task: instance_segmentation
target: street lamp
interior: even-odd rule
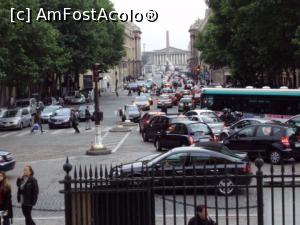
[[[97,155],[110,154],[111,150],[106,148],[102,143],[101,132],[100,122],[103,118],[103,114],[104,113],[100,112],[100,104],[99,95],[98,82],[103,79],[103,75],[104,69],[102,64],[96,63],[93,68],[93,78],[95,86],[94,89],[95,110],[95,137],[94,144],[92,144],[90,149],[87,151],[87,155]]]

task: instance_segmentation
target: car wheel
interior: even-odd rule
[[[144,142],[148,142],[149,139],[146,133],[147,132],[142,132],[142,137]]]
[[[161,144],[159,140],[156,140],[155,142],[155,146],[157,151],[161,151],[162,149]]]
[[[219,180],[217,187],[218,192],[222,195],[230,195],[234,193],[235,189],[235,185],[233,181],[231,180],[233,179],[227,178],[223,178]]]
[[[269,155],[269,159],[272,164],[280,164],[281,160],[282,162],[282,157],[280,152],[276,151],[272,151]]]

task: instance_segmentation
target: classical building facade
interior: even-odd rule
[[[124,78],[125,78],[129,75],[136,77],[140,76],[142,73],[142,67],[141,44],[141,35],[142,33],[139,27],[133,23],[127,22],[124,25],[124,48],[125,54],[119,64],[112,68],[105,74],[103,79],[100,83],[100,88],[104,90],[107,89],[109,83],[110,90],[114,91],[117,86],[121,86],[123,82]],[[80,77],[80,89],[86,88],[86,86],[91,86],[90,82],[92,75],[92,70],[87,70],[85,74]]]
[[[169,33],[167,30],[166,35],[166,48],[158,50],[143,52],[143,57],[144,67],[146,72],[152,72],[149,70],[164,70],[168,64],[170,69],[181,68],[181,69],[185,69],[187,65],[187,62],[189,51],[180,49],[173,47],[170,46]]]

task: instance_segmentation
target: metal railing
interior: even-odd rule
[[[272,165],[264,165],[263,160],[258,158],[255,162],[256,173],[241,173],[236,164],[234,170],[227,165],[213,165],[216,170],[212,173],[211,167],[203,165],[199,174],[199,167],[194,166],[190,168],[183,166],[179,176],[174,166],[169,170],[163,167],[159,169],[153,167],[149,168],[142,166],[139,175],[133,167],[126,172],[119,168],[103,166],[92,168],[83,167],[75,168],[71,177],[72,166],[68,159],[63,167],[66,174],[65,178],[60,183],[64,184],[64,188],[61,192],[65,197],[65,211],[66,225],[151,225],[182,224],[187,225],[190,218],[195,215],[195,207],[199,204],[206,204],[210,214],[217,224],[274,225],[296,225],[300,223],[300,216],[296,213],[300,208],[300,175],[296,169],[294,163],[276,166]]]

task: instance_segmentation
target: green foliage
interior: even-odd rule
[[[212,14],[204,30],[200,32],[198,41],[196,46],[201,50],[203,59],[214,67],[229,66],[232,70],[234,76],[244,84],[255,84],[257,78],[264,74],[268,76],[269,80],[276,80],[283,70],[294,69],[297,65],[297,46],[296,30],[300,23],[300,1],[294,0],[289,1],[273,0],[211,0],[207,1],[212,10]]]
[[[0,0],[0,81],[8,85],[15,86],[26,85],[39,82],[44,79],[55,74],[72,74],[78,77],[79,73],[91,67],[94,63],[99,62],[103,63],[109,66],[117,64],[123,56],[123,39],[124,31],[123,26],[119,23],[75,21],[74,20],[62,21],[54,21],[48,22],[35,20],[36,14],[41,7],[47,10],[63,11],[63,8],[72,8],[72,10],[87,10],[104,8],[108,11],[113,10],[113,6],[109,0],[13,0],[9,1],[5,0]],[[10,9],[15,8],[18,10],[31,9],[33,14],[31,24],[20,22],[10,23]]]

